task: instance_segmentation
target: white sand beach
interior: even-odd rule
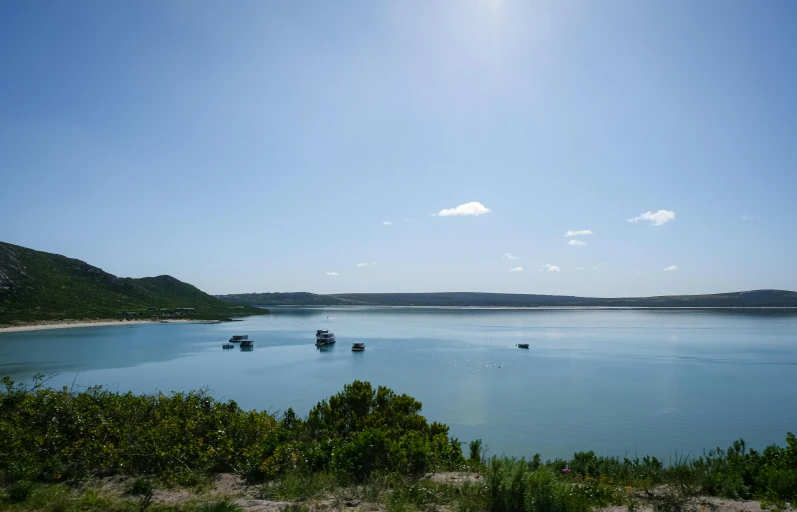
[[[183,323],[192,321],[196,322],[196,320],[175,319],[163,320],[125,320],[100,319],[96,320],[73,320],[51,321],[43,321],[24,325],[0,326],[0,333],[11,332],[19,332],[40,330],[85,327],[127,325],[161,323]]]

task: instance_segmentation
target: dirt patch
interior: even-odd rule
[[[460,486],[467,482],[474,483],[479,481],[482,479],[480,475],[476,473],[462,472],[443,472],[441,473],[433,473],[427,474],[424,478],[439,484],[447,484],[456,486]]]
[[[233,474],[219,474],[214,482],[214,489],[215,493],[220,494],[234,496],[245,494],[246,495],[254,491],[253,490],[252,486],[247,485],[243,479]]]

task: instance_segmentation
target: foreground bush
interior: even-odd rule
[[[242,411],[233,401],[218,402],[204,392],[140,395],[113,393],[96,387],[83,392],[47,389],[39,378],[29,388],[5,378],[0,393],[0,489],[0,498],[10,503],[27,501],[35,489],[31,482],[74,482],[92,477],[119,474],[130,476],[128,494],[151,499],[154,481],[194,486],[208,481],[208,476],[226,471],[241,474],[251,481],[268,482],[261,488],[264,497],[305,501],[328,493],[337,488],[359,488],[373,500],[390,488],[390,509],[419,508],[449,502],[455,494],[460,510],[582,512],[592,507],[622,504],[633,506],[638,498],[654,496],[654,505],[663,510],[702,494],[732,498],[757,498],[778,506],[797,500],[797,437],[788,433],[785,447],[771,446],[758,453],[739,441],[726,450],[716,449],[692,460],[680,460],[668,466],[651,457],[630,459],[598,456],[591,452],[577,452],[572,459],[548,461],[500,458],[485,460],[480,440],[469,444],[469,459],[465,461],[458,440],[449,436],[448,426],[428,422],[420,413],[422,404],[411,397],[358,381],[344,387],[343,391],[317,404],[303,420],[290,409],[280,419],[264,412]],[[417,480],[417,476],[433,470],[469,467],[485,476],[456,490]],[[658,497],[646,491],[665,489],[672,495]]]
[[[460,463],[463,458],[457,440],[448,438],[448,427],[435,423],[430,425],[420,414],[421,404],[410,397],[357,381],[345,387],[343,392],[315,406],[306,422],[289,410],[280,421],[265,412],[242,411],[234,401],[220,402],[208,396],[205,391],[149,395],[118,394],[95,387],[82,392],[44,388],[39,378],[30,388],[3,378],[4,390],[0,391],[0,485],[27,479],[48,482],[69,481],[114,474],[154,475],[164,481],[193,485],[205,475],[223,472],[237,472],[258,480],[278,477],[288,471],[340,471],[362,480],[374,471],[413,473],[422,472],[436,465]]]

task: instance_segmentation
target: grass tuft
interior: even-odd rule
[[[202,503],[195,508],[195,512],[242,512],[243,508],[230,498],[225,498],[214,502]]]

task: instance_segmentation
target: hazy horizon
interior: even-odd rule
[[[785,1],[563,2],[492,0],[421,2],[279,3],[244,1],[228,4],[147,0],[128,4],[91,0],[26,2],[0,2],[0,67],[0,241],[84,260],[122,278],[168,274],[213,294],[307,291],[313,293],[396,293],[456,291],[609,297],[699,294],[762,289],[797,290],[792,222],[797,216],[797,151],[792,140],[797,130],[797,3]]]

